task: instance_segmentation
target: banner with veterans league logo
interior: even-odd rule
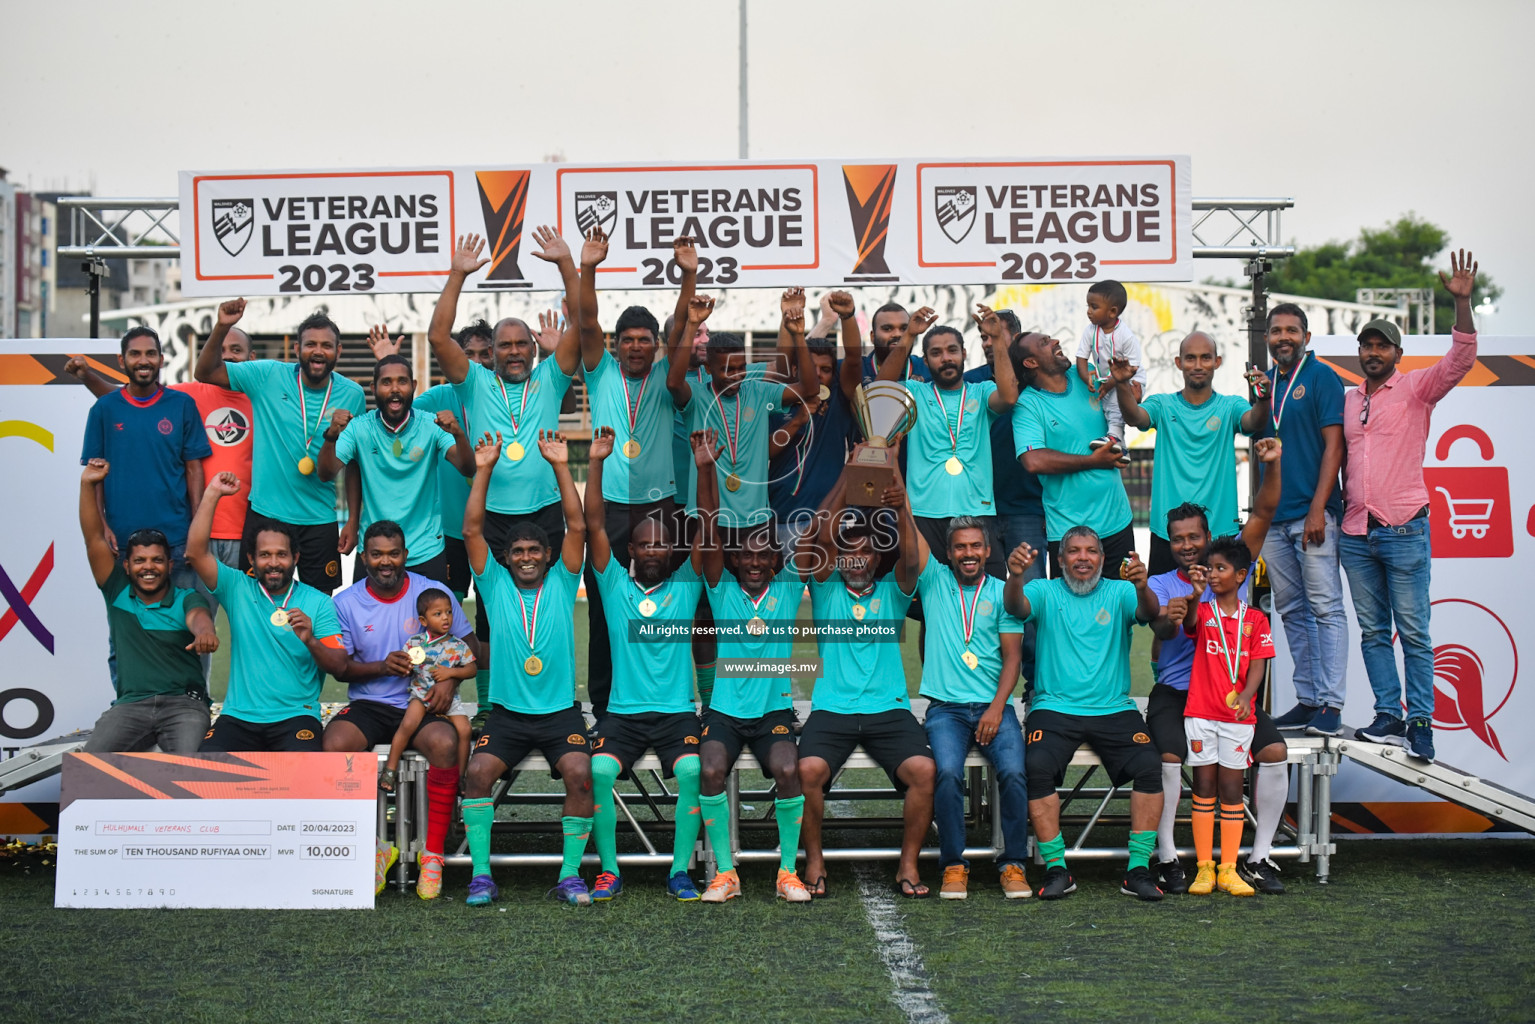
[[[691,236],[699,247],[699,287],[845,286],[867,283],[939,284],[1079,282],[1110,278],[1132,281],[1184,281],[1193,279],[1191,174],[1188,156],[1126,158],[757,162],[392,169],[325,171],[181,172],[182,290],[192,296],[438,291],[446,275],[456,236],[484,235],[489,264],[468,281],[472,290],[559,290],[557,268],[535,256],[532,229],[552,225],[577,250],[579,236],[599,226],[611,240],[601,285],[611,288],[674,287],[681,279],[671,251],[676,237]]]

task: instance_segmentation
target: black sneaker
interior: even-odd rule
[[[1239,876],[1261,894],[1276,895],[1285,893],[1285,887],[1278,877],[1279,869],[1270,859],[1257,862],[1243,859],[1238,861],[1237,867]]]
[[[1273,719],[1274,726],[1281,730],[1300,730],[1309,725],[1319,709],[1317,706],[1299,702],[1292,709],[1284,714]]]
[[[1403,720],[1387,713],[1378,712],[1370,726],[1355,730],[1354,737],[1359,740],[1384,744],[1391,744],[1405,746],[1405,738],[1406,726]]]
[[[1425,719],[1416,719],[1408,724],[1406,732],[1406,746],[1411,757],[1432,764],[1435,759],[1435,751],[1432,734],[1432,726],[1430,721]]]
[[[1156,883],[1148,866],[1139,866],[1128,871],[1122,883],[1121,893],[1132,895],[1143,901],[1160,901],[1163,897],[1163,891]]]
[[[1159,887],[1167,894],[1187,894],[1189,884],[1184,870],[1178,860],[1174,860],[1157,864],[1155,874]]]
[[[1047,868],[1042,884],[1037,893],[1038,898],[1045,900],[1054,900],[1061,899],[1075,891],[1077,887],[1073,876],[1065,866]]]

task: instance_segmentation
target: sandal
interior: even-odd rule
[[[807,885],[807,889],[813,899],[825,899],[829,897],[826,875],[822,874],[819,878]]]
[[[386,792],[394,792],[398,777],[398,773],[396,769],[385,768],[380,770],[378,784],[380,789]]]
[[[896,891],[900,896],[910,899],[926,899],[930,894],[930,889],[923,884],[906,879],[898,879],[896,883]]]

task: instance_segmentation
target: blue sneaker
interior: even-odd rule
[[[1317,706],[1307,704],[1299,701],[1291,710],[1273,719],[1273,723],[1279,730],[1302,730],[1311,722],[1319,710]]]
[[[1435,752],[1432,735],[1432,726],[1430,721],[1425,719],[1416,719],[1408,724],[1406,730],[1406,744],[1410,757],[1431,763],[1435,761]]]
[[[561,880],[547,895],[562,902],[577,906],[590,905],[591,897],[584,882],[579,875],[573,875]]]
[[[1403,720],[1387,713],[1378,712],[1370,726],[1355,730],[1354,737],[1359,740],[1377,743],[1405,746],[1406,727]]]
[[[678,900],[686,902],[700,901],[701,895],[696,885],[686,872],[677,872],[668,879],[668,892]]]
[[[591,895],[591,900],[599,902],[611,900],[622,892],[623,886],[621,876],[616,873],[604,871],[597,876]]]
[[[467,906],[484,906],[489,904],[499,896],[499,890],[490,875],[478,875],[471,879],[468,894],[465,900]]]
[[[1313,736],[1338,736],[1343,734],[1343,728],[1340,709],[1324,706],[1318,708],[1310,723],[1305,726],[1305,734]]]

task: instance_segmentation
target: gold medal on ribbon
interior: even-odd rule
[[[979,659],[973,652],[967,649],[960,658],[969,669],[974,670],[978,667]]]
[[[622,447],[623,454],[629,459],[633,459],[639,456],[642,450],[642,446],[638,441],[631,438],[630,440],[626,441]]]
[[[421,665],[426,661],[427,653],[423,647],[414,645],[407,648],[406,652],[412,665]]]
[[[527,675],[531,676],[535,676],[541,673],[543,665],[541,659],[535,655],[531,655],[524,661],[524,670]]]
[[[301,428],[304,435],[304,448],[306,452],[311,447],[313,439],[307,415],[307,406],[303,381],[303,369],[295,366],[298,403],[300,410]],[[327,382],[325,395],[315,422],[315,432],[321,431],[332,393],[335,378],[332,373]],[[301,475],[308,476],[314,473],[316,466],[315,460],[306,454],[297,462],[297,468]]]
[[[945,461],[945,469],[950,476],[959,476],[963,471],[963,463],[956,457],[952,456]]]
[[[760,636],[766,632],[767,628],[765,621],[761,618],[755,616],[747,622],[747,630],[751,635]]]
[[[733,493],[739,490],[742,485],[741,479],[736,473],[732,473],[727,476],[725,483],[726,488]]]
[[[855,603],[852,607],[851,611],[854,619],[858,621],[863,621],[867,613],[867,609],[863,604]]]
[[[1235,691],[1231,691],[1226,695],[1225,702],[1230,709],[1235,710],[1239,707],[1240,701],[1239,694]]]
[[[314,473],[316,465],[313,459],[306,455],[299,460],[297,464],[297,468],[300,474],[307,476]]]
[[[506,446],[506,455],[513,461],[519,461],[523,459],[525,455],[525,449],[520,443],[513,441]]]
[[[830,388],[823,384],[819,387],[818,394],[819,401],[826,402],[831,396]]]
[[[289,625],[289,616],[287,612],[284,608],[277,608],[270,614],[269,621],[275,626],[280,628]]]
[[[657,609],[656,603],[648,597],[639,602],[637,609],[642,616],[648,618],[654,615]]]

